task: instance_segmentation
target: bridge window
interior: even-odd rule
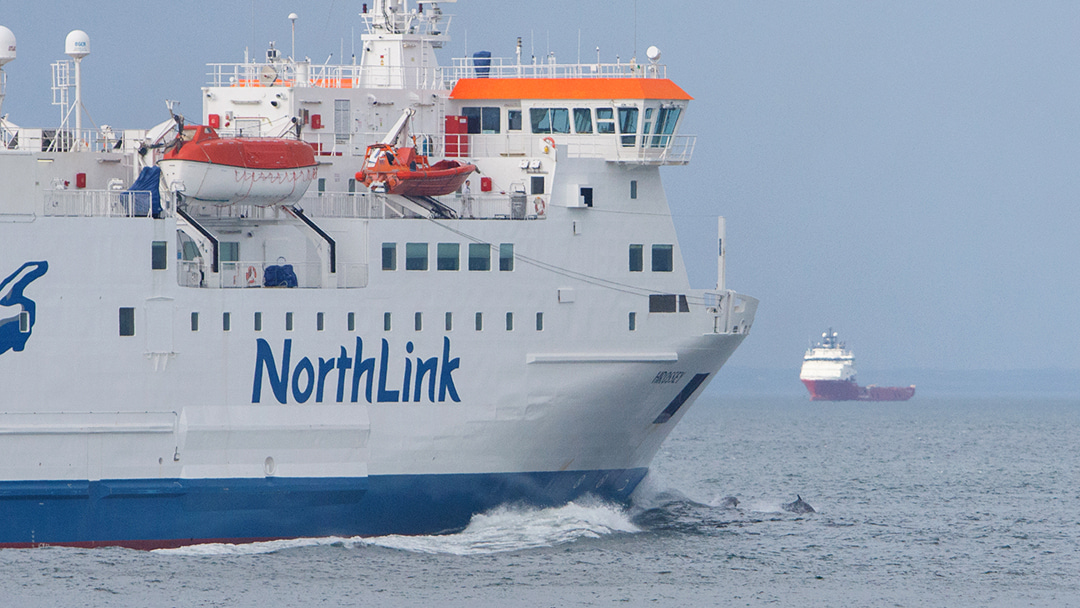
[[[612,108],[596,108],[596,123],[597,133],[602,134],[615,134],[614,112]]]
[[[462,114],[467,120],[467,132],[470,134],[496,134],[500,132],[501,110],[499,107],[463,107]]]
[[[413,270],[424,271],[428,270],[428,243],[406,243],[406,270]]]
[[[460,266],[459,243],[437,243],[437,270],[458,271]]]
[[[652,271],[657,272],[671,272],[673,269],[673,245],[652,245]]]
[[[650,145],[653,147],[666,147],[677,124],[682,109],[678,107],[666,107],[659,110],[653,136]]]
[[[489,271],[491,266],[491,248],[489,244],[485,243],[469,243],[469,254],[468,269],[471,271]]]
[[[574,132],[580,134],[591,134],[592,132],[591,110],[588,108],[576,108],[573,110],[574,116]]]
[[[621,107],[618,109],[619,121],[619,130],[622,135],[621,140],[622,147],[633,147],[636,143],[636,136],[638,121],[638,108],[634,107]]]
[[[569,111],[565,108],[530,108],[530,115],[532,132],[540,134],[561,133],[570,133]]]
[[[522,114],[521,110],[507,110],[507,131],[520,131],[522,128]]]
[[[651,126],[651,122],[652,116],[654,112],[654,108],[646,108],[644,113],[642,133],[644,135],[649,135]],[[646,139],[648,138],[643,138],[643,144]]]

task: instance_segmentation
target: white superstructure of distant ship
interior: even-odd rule
[[[658,169],[690,162],[696,137],[679,132],[691,96],[669,80],[654,48],[648,62],[570,65],[473,57],[439,67],[434,53],[447,39],[448,18],[434,1],[375,0],[364,15],[363,53],[357,65],[317,65],[269,51],[264,62],[211,65],[199,119],[176,117],[150,129],[82,128],[78,62],[88,60],[89,35],[69,37],[71,61],[54,63],[54,85],[65,118],[58,128],[0,126],[0,546],[68,545],[154,547],[306,536],[432,533],[460,529],[476,513],[510,501],[553,506],[586,494],[626,501],[669,432],[749,332],[758,301],[725,288],[722,221],[717,289],[691,290]],[[15,58],[15,37],[0,26],[0,69]],[[135,91],[117,101],[149,104]]]
[[[830,328],[822,336],[822,341],[807,350],[800,373],[800,378],[808,390],[813,401],[906,401],[914,395],[915,386],[901,387],[861,386],[857,384],[854,356],[839,339],[837,333]]]

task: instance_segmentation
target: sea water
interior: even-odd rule
[[[1080,400],[1037,398],[938,399],[920,396],[906,403],[809,403],[805,397],[731,398],[709,393],[694,406],[664,445],[629,508],[586,499],[554,509],[501,508],[475,517],[465,531],[447,536],[303,539],[244,545],[207,545],[155,552],[54,548],[0,551],[0,606],[545,606],[1080,606]],[[817,512],[794,515],[781,507],[800,495]],[[724,506],[729,495],[738,498],[738,507]]]

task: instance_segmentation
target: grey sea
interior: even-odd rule
[[[53,548],[0,551],[0,606],[711,606],[1080,606],[1080,400],[1073,398],[917,397],[907,403],[811,403],[803,396],[734,398],[711,392],[700,399],[669,438],[630,507],[585,501],[554,509],[501,509],[475,517],[466,531],[446,536],[357,539],[302,539],[242,546],[209,545],[155,552]],[[817,511],[798,515],[781,508],[799,495]],[[738,498],[737,507],[724,506],[729,495]]]

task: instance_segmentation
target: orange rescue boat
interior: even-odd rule
[[[465,164],[451,160],[442,160],[430,165],[427,156],[417,154],[415,147],[407,147],[395,148],[390,144],[380,143],[371,145],[367,149],[364,168],[356,174],[356,180],[361,181],[373,191],[397,195],[416,196],[441,196],[456,191],[476,168],[474,164]]]

